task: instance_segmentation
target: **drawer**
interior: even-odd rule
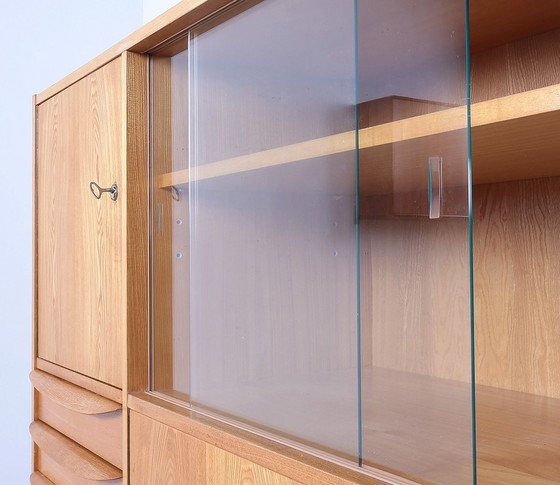
[[[40,371],[35,371],[30,375],[36,391],[35,402],[35,413],[36,419],[47,424],[71,439],[118,468],[122,470],[123,456],[123,433],[122,410],[120,405],[103,397]]]
[[[42,422],[36,421],[30,425],[30,432],[36,447],[36,471],[41,473],[44,477],[57,485],[93,485],[102,483],[108,485],[122,485],[122,471]]]

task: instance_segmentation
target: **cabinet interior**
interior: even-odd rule
[[[471,465],[471,332],[468,175],[466,166],[467,126],[464,91],[447,92],[444,81],[461,71],[420,72],[443,80],[423,99],[397,94],[358,100],[358,128],[303,140],[286,130],[295,142],[232,155],[216,139],[213,159],[191,171],[188,167],[189,142],[188,43],[183,39],[153,54],[151,61],[152,228],[152,321],[152,388],[174,400],[191,401],[191,366],[207,381],[216,385],[199,405],[209,413],[231,408],[244,409],[244,415],[232,413],[237,423],[259,424],[264,402],[282,417],[292,400],[305,395],[309,380],[298,381],[296,371],[303,366],[313,372],[317,402],[292,410],[297,416],[279,433],[272,422],[269,429],[289,440],[303,422],[321,444],[325,417],[344,441],[344,429],[356,427],[352,404],[331,389],[356,389],[356,333],[342,333],[322,349],[314,348],[315,335],[306,333],[291,357],[276,355],[280,380],[247,353],[239,357],[227,343],[242,330],[216,327],[207,334],[217,361],[209,368],[191,345],[188,316],[192,309],[189,276],[204,270],[190,260],[189,190],[216,194],[211,204],[196,208],[220,236],[197,249],[219,274],[212,281],[228,281],[244,271],[247,255],[260,254],[261,244],[278,245],[291,263],[280,267],[262,252],[261,270],[273,285],[295,274],[302,284],[278,284],[279,299],[292,301],[291,309],[263,299],[259,312],[284,315],[287,324],[273,335],[288,348],[298,323],[297,310],[307,305],[304,318],[322,320],[326,326],[354,317],[356,302],[347,296],[352,291],[360,293],[361,376],[363,465],[392,472],[424,484],[461,484]],[[474,356],[478,483],[485,485],[504,483],[542,485],[560,484],[560,312],[560,246],[557,242],[560,214],[560,18],[553,0],[529,8],[522,1],[471,2],[472,262],[474,269]],[[317,249],[338,257],[331,270],[340,272],[336,282],[321,278],[325,261],[293,243],[293,235],[314,218],[302,208],[326,204],[351,236],[356,221],[343,221],[353,204],[354,174],[341,158],[355,149],[359,145],[359,255],[351,237],[341,237],[342,229],[327,231],[328,221],[317,221],[308,233]],[[425,161],[435,154],[444,160],[442,217],[429,219]],[[238,315],[245,311],[245,292],[221,292],[221,301],[205,300],[204,291],[215,295],[215,287],[202,288],[196,304],[218,321],[225,311]],[[334,449],[298,438],[299,442],[350,459],[352,445]],[[253,381],[239,382],[223,362],[238,361]],[[455,13],[444,7],[430,14],[431,22],[447,22]],[[383,51],[375,60],[389,71],[395,67]],[[340,171],[329,174],[320,172],[323,163],[339,164]],[[359,259],[359,277],[343,269]],[[336,306],[321,302],[326,295],[340,295]],[[308,420],[316,408],[331,414]],[[247,349],[254,330],[246,323]],[[236,398],[220,389],[237,387]],[[317,174],[317,186],[309,182],[310,174]],[[260,399],[251,388],[258,381]],[[402,449],[415,449],[414,455],[404,455]],[[266,222],[261,211],[276,218]],[[259,321],[253,314],[246,322]]]

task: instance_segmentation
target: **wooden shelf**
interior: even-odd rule
[[[471,416],[471,387],[470,383],[375,367],[364,367],[362,374],[362,409],[363,463],[365,467],[379,469],[405,477],[423,485],[467,483],[472,473]],[[476,386],[478,479],[479,485],[560,485],[560,399],[478,385]],[[221,388],[204,393],[207,400],[226,410],[243,410],[244,416],[251,416],[253,421],[241,425],[250,426],[260,422],[270,423],[271,416],[276,416],[278,425],[286,427],[282,417],[289,413],[293,430],[304,429],[320,443],[335,443],[340,446],[349,441],[348,430],[356,427],[355,403],[352,397],[332,391],[355,381],[355,372],[349,369],[301,382],[296,386],[278,382],[260,383],[258,397],[253,387]],[[308,397],[310,380],[316,383],[313,388],[314,399]],[[307,395],[303,402],[293,398],[299,395]],[[172,424],[177,428],[180,418],[175,418]],[[308,442],[317,450],[322,446]],[[324,421],[331,423],[329,427],[323,426]],[[209,439],[204,432],[200,439]]]
[[[472,126],[474,183],[482,183],[559,175],[560,169],[557,159],[560,148],[560,139],[557,135],[560,129],[560,84],[474,104],[472,108]],[[404,165],[408,159],[416,160],[445,151],[444,158],[461,156],[464,160],[465,145],[466,107],[458,107],[358,130],[359,136],[361,174],[366,194],[389,192],[393,184],[390,178],[394,147],[402,149],[400,156]],[[167,188],[195,181],[277,166],[350,151],[356,147],[356,133],[351,131],[198,166],[194,174],[187,169],[163,174],[156,179],[158,187]],[[446,182],[447,186],[464,184],[464,174],[460,173]],[[400,185],[402,190],[408,189],[405,181]],[[374,169],[376,176],[367,176]]]

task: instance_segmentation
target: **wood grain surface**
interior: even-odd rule
[[[468,229],[467,218],[446,218],[431,220],[425,217],[396,217],[363,220],[361,224],[361,275],[362,327],[368,336],[364,346],[372,345],[371,360],[364,364],[467,382],[470,378],[470,347]]]
[[[299,483],[269,470],[261,466],[192,437],[140,414],[133,412],[131,416],[131,455],[132,459],[131,478],[137,485],[203,484],[257,485],[261,484],[282,485],[295,485]]]
[[[481,183],[558,175],[560,169],[553,156],[560,148],[556,134],[560,126],[560,83],[477,103],[472,106],[473,163],[476,167],[474,183]],[[368,194],[387,193],[387,188],[393,188],[391,165],[394,149],[400,150],[401,165],[414,168],[418,161],[439,153],[447,160],[462,159],[466,151],[466,107],[458,107],[360,129],[359,140],[363,192]],[[195,176],[186,169],[158,175],[158,185],[163,188],[190,182],[293,163],[355,150],[356,133],[352,131],[211,163],[198,167]],[[417,190],[418,178],[411,169],[400,182],[399,190],[403,192]],[[464,183],[464,170],[460,170],[454,175],[447,175],[446,186],[453,186]],[[370,180],[372,171],[377,173],[375,181]],[[387,152],[387,147],[392,145],[393,149]]]
[[[124,482],[122,478],[118,479],[102,481],[87,479],[77,475],[54,460],[47,454],[40,449],[38,449],[38,466],[40,473],[52,481],[55,485],[99,485],[100,483],[106,485],[123,485]]]
[[[104,397],[112,401],[122,404],[122,390],[78,373],[47,361],[37,357],[36,362],[36,368],[40,370],[83,388],[94,393]]]
[[[54,485],[53,483],[42,474],[39,472],[33,472],[30,477],[30,484],[33,485]]]
[[[37,446],[54,461],[67,470],[79,477],[89,480],[114,480],[122,477],[122,471],[108,463],[89,451],[42,422],[37,421],[30,424],[30,432],[33,439]]]
[[[122,320],[114,322],[122,326],[122,338],[121,357],[126,375],[123,384],[124,397],[130,392],[148,389],[148,358],[149,354],[148,341],[149,315],[149,248],[148,145],[148,58],[144,55],[125,52],[122,57],[123,127],[123,158],[125,165],[127,194],[126,205],[126,243],[126,263],[114,268],[121,271],[121,278],[127,288],[122,290],[126,295],[126,312]]]
[[[84,414],[99,414],[111,412],[122,409],[119,404],[89,391],[39,370],[31,371],[30,379],[34,387],[41,393],[46,395],[56,403],[73,411]]]
[[[390,482],[399,485],[418,485],[409,480],[400,478],[383,471],[375,471],[376,476],[367,476],[355,470],[312,454],[305,453],[292,447],[267,439],[200,414],[162,400],[148,394],[140,393],[130,397],[129,402],[131,410],[164,424],[174,430],[211,445],[296,481],[309,485],[385,485]]]
[[[525,0],[471,0],[470,4],[471,48],[474,53],[504,44],[510,43],[522,38],[543,33],[558,28],[560,24],[560,11],[556,0],[540,0],[536,2],[529,3]]]
[[[363,414],[364,464],[372,474],[380,469],[406,476],[395,483],[419,483],[424,484],[471,483],[472,467],[471,426],[471,384],[381,368],[366,368],[363,373],[364,381],[363,393],[364,401]],[[482,485],[558,485],[560,481],[560,440],[558,430],[560,419],[560,399],[478,385],[476,389],[479,481]],[[200,440],[304,483],[348,483],[324,478],[315,482],[313,473],[306,471],[309,457],[286,447],[200,415],[163,402],[152,396],[135,396],[129,401],[134,410]],[[336,419],[350,425],[355,416],[324,416],[325,420]],[[351,483],[366,483],[373,478],[353,476]],[[287,457],[297,455],[295,464]],[[316,468],[327,470],[318,463],[313,463]],[[278,395],[278,400],[283,402],[283,396]]]
[[[37,195],[38,203],[38,357],[117,387],[122,387],[122,328],[126,313],[126,284],[123,278],[126,252],[125,211],[127,197],[123,158],[122,91],[122,66],[120,60],[115,60],[38,107]],[[109,188],[115,182],[119,187],[119,199],[113,202],[106,193],[98,201],[90,191],[90,181]]]
[[[525,38],[474,54],[471,63],[471,99],[474,104],[480,102],[533,90],[560,83],[560,22],[556,29],[536,36]]]
[[[558,242],[558,228],[560,224],[560,177],[499,184],[475,186],[473,202],[475,267],[475,305],[477,381],[482,384],[552,397],[560,398],[560,313],[560,246]]]
[[[122,410],[94,415],[88,415],[73,411],[57,403],[44,394],[37,393],[36,402],[36,409],[37,419],[47,424],[120,469],[123,467],[123,427]]]
[[[152,218],[153,222],[151,230],[153,235],[152,256],[152,317],[155,323],[152,339],[153,352],[153,371],[152,378],[155,389],[172,389],[174,380],[174,360],[173,333],[173,233],[174,229],[173,220],[174,199],[170,190],[160,190],[152,184]],[[153,106],[151,115],[152,121],[151,146],[152,152],[152,171],[154,180],[160,173],[165,173],[173,169],[173,138],[172,71],[171,59],[166,57],[153,57],[151,61],[152,77],[152,92]],[[188,359],[188,345],[184,351]],[[189,226],[186,220],[184,226]]]

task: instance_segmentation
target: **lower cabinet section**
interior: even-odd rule
[[[269,470],[261,466],[211,445],[136,412],[130,412],[130,485],[259,485],[298,485],[299,483]]]
[[[121,405],[103,396],[42,371],[35,370],[29,375],[34,388],[34,414],[35,420],[30,426],[30,431],[34,444],[34,471],[30,478],[31,485],[68,485],[123,484],[123,442],[124,426]]]
[[[101,482],[107,484],[122,484],[122,471],[91,452],[49,426],[39,421],[35,421],[30,426],[30,432],[36,447],[36,453],[35,458],[37,471],[57,485],[93,485]]]
[[[83,414],[69,409],[57,403],[41,393],[37,393],[36,402],[36,418],[47,424],[120,469],[122,469],[123,459],[122,439],[123,433],[122,410],[99,414]]]

